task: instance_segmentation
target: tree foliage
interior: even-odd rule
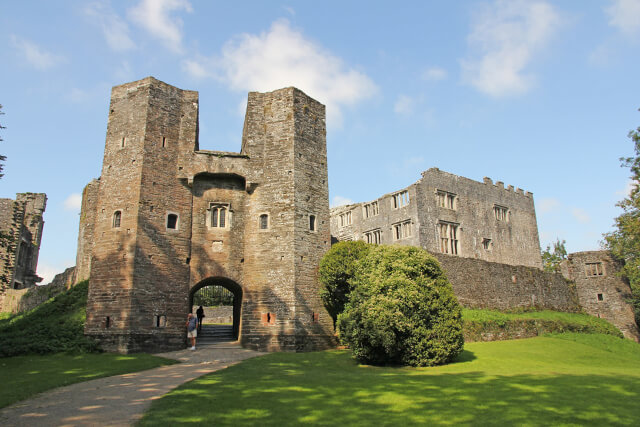
[[[350,281],[353,279],[357,262],[367,255],[371,246],[361,241],[344,241],[333,245],[320,262],[319,267],[319,280],[323,287],[321,290],[321,297],[326,308],[333,319],[335,328],[338,315],[344,310],[344,307],[348,300],[351,289]]]
[[[630,168],[632,184],[629,196],[616,204],[623,209],[623,213],[615,219],[615,230],[604,235],[604,246],[617,258],[623,260],[625,264],[622,270],[622,275],[629,280],[633,295],[633,303],[635,308],[636,322],[640,324],[640,187],[640,126],[636,129],[629,132],[628,136],[634,144],[634,156],[620,158],[622,166]]]
[[[428,366],[444,364],[452,361],[462,352],[464,343],[462,328],[461,308],[437,260],[424,250],[415,247],[378,245],[370,248],[366,256],[356,263],[355,273],[350,281],[351,292],[344,310],[338,317],[338,330],[342,341],[348,344],[358,360],[363,363],[378,365],[393,364],[415,366]]]
[[[560,271],[560,266],[561,262],[567,258],[567,251],[565,245],[567,241],[557,239],[557,241],[553,243],[553,250],[551,249],[551,245],[547,245],[546,249],[542,253],[542,257],[543,267],[544,271],[556,273]]]

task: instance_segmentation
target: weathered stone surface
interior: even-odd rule
[[[439,261],[452,285],[459,302],[465,307],[503,310],[524,309],[545,309],[578,313],[581,309],[575,287],[560,274],[548,273],[534,267],[516,266],[442,254],[432,253]]]
[[[621,264],[617,261],[606,251],[588,251],[569,254],[568,259],[564,261],[561,266],[563,275],[575,283],[580,304],[587,313],[608,320],[621,330],[626,338],[633,339],[640,342],[640,334],[634,318],[633,310],[629,302],[631,298],[631,289],[628,283],[619,276]]]
[[[20,289],[7,289],[2,310],[14,314],[34,309],[39,305],[67,290],[75,283],[75,267],[69,267],[64,272],[55,276],[49,284]]]
[[[4,303],[5,296],[8,290],[18,290],[32,287],[42,280],[36,273],[38,258],[44,223],[43,216],[46,206],[47,196],[42,193],[17,193],[16,200],[6,199],[0,199],[0,234],[5,237],[0,237],[0,309],[5,312]]]
[[[101,180],[93,182],[85,189],[81,228],[85,230],[78,245],[79,272],[91,271],[85,333],[99,338],[105,348],[124,352],[183,348],[186,334],[184,323],[195,290],[207,285],[222,285],[235,293],[234,326],[242,345],[256,349],[298,351],[325,348],[334,344],[331,320],[318,297],[317,265],[330,243],[324,106],[292,87],[268,93],[249,93],[241,153],[201,151],[198,145],[198,93],[180,90],[150,77],[113,88]],[[93,184],[98,186],[96,202],[89,201]],[[220,224],[220,211],[225,208],[225,225]],[[261,229],[261,215],[267,215],[266,228]],[[86,252],[91,249],[90,266]],[[88,237],[93,232],[93,246]],[[114,214],[120,219],[116,227]]]
[[[331,225],[332,235],[335,240],[368,240],[366,234],[379,229],[382,241],[370,243],[397,244],[419,246],[432,252],[443,252],[440,225],[446,223],[456,227],[455,235],[457,242],[455,253],[460,257],[471,258],[511,265],[522,265],[541,268],[542,264],[533,195],[520,189],[514,190],[512,186],[505,187],[500,181],[495,184],[488,178],[480,182],[448,173],[435,168],[423,172],[420,180],[404,189],[384,195],[372,201],[337,207],[331,210]],[[395,228],[396,224],[410,223],[410,236],[397,238]],[[408,204],[397,207],[394,199],[405,191],[408,196]],[[377,204],[378,214],[367,216],[367,208],[373,203]],[[506,209],[504,218],[497,219],[495,209]],[[351,224],[344,223],[344,216],[350,214]]]

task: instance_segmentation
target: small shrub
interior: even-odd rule
[[[352,290],[344,311],[338,317],[338,327],[341,339],[348,344],[358,360],[364,363],[377,365],[394,364],[417,366],[428,366],[444,364],[454,360],[463,350],[461,309],[451,287],[436,259],[425,251],[415,247],[380,245],[369,249],[368,254],[357,263],[355,274],[351,282]]]
[[[333,319],[334,327],[338,316],[344,309],[344,307],[348,300],[351,289],[350,281],[353,279],[357,262],[366,256],[372,246],[361,241],[345,241],[333,245],[320,261],[319,268],[319,280],[323,287],[320,294],[324,304],[327,310]]]

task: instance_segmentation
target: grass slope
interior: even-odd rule
[[[346,350],[299,354],[277,353],[249,360],[225,370],[204,376],[180,387],[154,403],[139,425],[297,425],[306,424],[329,425],[459,425],[638,425],[640,418],[638,403],[640,396],[640,345],[608,335],[564,335],[507,341],[470,343],[456,364],[429,368],[405,368],[358,366]]]
[[[89,352],[98,350],[96,343],[84,336],[85,315],[88,287],[88,280],[78,284],[69,290],[25,313],[5,319],[0,320],[0,357],[4,357],[35,353],[40,354],[71,351],[78,352]]]
[[[175,363],[176,361],[144,354],[126,355],[89,353],[97,351],[97,344],[83,336],[88,282],[83,282],[28,312],[7,318],[0,318],[0,408],[43,391],[62,386],[102,377],[138,371]],[[33,353],[55,353],[60,354],[37,355]]]
[[[571,313],[552,311],[547,310],[530,312],[508,313],[493,310],[475,309],[463,309],[464,334],[466,342],[488,340],[509,339],[538,336],[550,333],[575,332],[585,333],[608,334],[622,338],[622,333],[613,325],[606,320],[582,313]]]

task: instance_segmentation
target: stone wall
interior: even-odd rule
[[[75,282],[75,267],[70,267],[63,272],[55,276],[50,284],[21,289],[9,289],[2,301],[1,312],[8,312],[14,314],[30,310],[34,308],[59,294],[69,289]]]
[[[625,337],[640,341],[640,334],[634,318],[633,309],[629,302],[631,298],[631,289],[628,283],[619,276],[622,265],[619,261],[614,260],[607,251],[588,251],[570,254],[561,266],[562,274],[575,282],[580,304],[587,313],[607,320],[612,323],[622,331]]]
[[[97,202],[100,182],[97,178],[88,183],[83,190],[81,210],[81,217],[79,222],[78,241],[78,245],[76,261],[76,282],[87,280],[91,269],[91,257],[93,245],[95,238],[94,233],[95,221],[97,213]]]
[[[499,182],[493,183],[488,177],[481,183],[432,168],[422,173],[421,179],[407,188],[381,196],[376,200],[334,208],[331,212],[331,224],[332,236],[336,241],[351,240],[361,240],[371,243],[396,244],[418,246],[433,252],[456,254],[460,257],[471,258],[511,265],[522,265],[541,268],[542,264],[533,195]],[[443,243],[443,236],[448,239]],[[503,211],[499,216],[497,210]]]
[[[560,274],[548,273],[536,268],[523,266],[514,266],[473,259],[433,253],[445,271],[459,301],[464,306],[470,308],[481,308],[501,310],[528,309],[545,309],[570,312],[577,312],[581,310],[575,286]]]
[[[0,299],[6,290],[30,288],[42,280],[36,273],[43,228],[44,224],[43,216],[46,206],[47,196],[42,193],[18,193],[15,200],[0,198]]]
[[[233,323],[233,306],[218,306],[216,307],[203,307],[205,315],[203,322],[205,324]],[[196,313],[198,306],[192,306],[192,313]]]

